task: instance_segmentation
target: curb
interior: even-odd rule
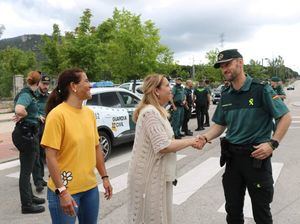
[[[13,121],[11,120],[13,119],[8,118],[6,119],[0,119],[0,123],[3,122]]]
[[[0,164],[13,161],[19,159],[19,156],[16,156],[12,157],[5,159],[0,160]]]

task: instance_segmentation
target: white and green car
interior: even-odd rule
[[[137,105],[140,101],[139,97],[133,93],[123,88],[105,87],[103,88],[92,88],[91,91],[92,95],[92,99],[86,101],[85,104],[94,111],[96,118],[97,125],[100,138],[100,143],[102,147],[104,153],[105,161],[109,156],[113,147],[120,144],[133,141],[135,132],[135,124],[132,120],[132,116],[135,109]]]

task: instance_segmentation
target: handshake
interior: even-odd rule
[[[195,137],[188,140],[191,140],[191,146],[196,149],[201,150],[207,142],[208,143],[212,143],[208,141],[206,137],[207,136],[202,135],[198,135]]]

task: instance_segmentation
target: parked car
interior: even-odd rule
[[[289,85],[287,88],[287,90],[294,90],[296,88],[292,85]]]
[[[137,105],[140,101],[140,97],[129,91],[125,89],[114,87],[108,87],[104,88],[91,88],[92,98],[83,103],[94,111],[96,118],[96,122],[100,138],[100,142],[104,155],[105,161],[108,158],[114,146],[124,143],[131,142],[134,140],[135,128],[135,124],[132,119],[133,113]]]
[[[222,88],[225,86],[222,84],[220,85],[214,90],[213,89],[212,96],[212,103],[215,104],[216,104],[220,101]]]
[[[143,94],[141,87],[142,87],[143,83],[142,81],[136,81],[135,91],[133,91],[133,82],[129,82],[121,84],[119,87],[119,88],[123,88],[135,93],[135,94],[141,98]]]

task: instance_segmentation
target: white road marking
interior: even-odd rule
[[[105,163],[106,169],[108,169],[121,164],[126,162],[130,160],[131,156],[131,151],[125,154],[123,154],[117,157],[113,158],[109,160]]]
[[[6,169],[7,169],[18,166],[20,165],[20,161],[18,160],[19,159],[15,160],[3,163],[0,164],[0,171]]]
[[[17,178],[18,179],[20,174],[19,170],[18,172],[16,172],[6,175],[8,177]]]
[[[244,206],[244,216],[249,218],[253,218],[252,207],[251,203],[251,199],[250,199],[248,191],[246,191]],[[280,173],[283,166],[283,163],[279,163],[276,162],[272,163],[273,177],[274,181],[274,185],[275,185]],[[226,213],[225,208],[225,203],[219,208],[218,212],[225,213]]]
[[[121,175],[111,179],[110,182],[113,187],[113,190],[114,194],[118,193],[122,191],[127,188],[127,178],[128,174],[127,172]],[[178,161],[186,157],[186,155],[183,155],[177,154],[177,161]],[[105,192],[104,188],[103,188],[102,184],[99,184],[98,187],[99,191],[104,192]]]
[[[299,127],[291,126],[293,127],[289,127],[289,129],[299,129],[300,127]]]
[[[219,164],[219,158],[213,157],[211,157],[197,166],[192,169],[178,179],[178,183],[176,187],[174,188],[173,199],[173,203],[177,205],[179,205],[183,203],[198,190],[218,173],[222,169]]]

